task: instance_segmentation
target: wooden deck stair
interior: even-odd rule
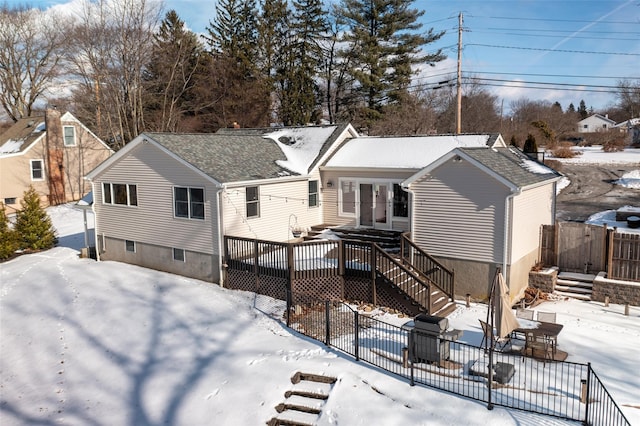
[[[308,373],[296,372],[291,378],[292,388],[284,393],[285,401],[275,407],[278,414],[270,419],[267,423],[268,426],[312,426],[316,424],[322,412],[323,407],[337,379],[333,377]]]
[[[567,272],[560,272],[557,278],[554,294],[586,301],[591,301],[593,282],[596,276],[591,274],[586,274]]]
[[[406,283],[413,282],[409,278],[407,273],[399,268],[395,267],[388,271],[380,271],[388,280],[387,284],[393,287],[393,291],[398,295],[398,297],[416,308],[421,312],[426,312],[431,315],[445,317],[451,313],[456,309],[455,301],[451,300],[446,294],[433,285],[431,285],[431,293],[432,309],[419,302],[417,296],[428,290],[422,284],[414,283],[412,288],[408,288],[406,291],[393,284],[393,278]],[[412,270],[416,275],[421,276],[419,272]]]

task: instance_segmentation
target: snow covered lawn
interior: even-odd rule
[[[64,247],[20,257],[0,265],[0,425],[43,424],[86,425],[260,425],[276,415],[275,406],[284,401],[284,393],[292,387],[290,377],[298,371],[338,377],[317,425],[470,425],[575,424],[552,418],[499,408],[489,411],[480,403],[408,383],[304,337],[295,334],[270,317],[269,310],[279,310],[278,302],[248,293],[223,290],[216,285],[115,262],[99,262],[78,258],[78,250],[83,244],[82,213],[63,205],[49,210]],[[556,312],[564,328],[559,338],[559,348],[569,353],[569,361],[590,363],[633,424],[640,424],[640,377],[637,372],[640,349],[640,308],[632,307],[629,316],[623,316],[623,306],[573,301],[555,301],[542,304],[535,309]],[[479,344],[481,339],[478,318],[486,318],[486,306],[473,303],[469,309],[462,305],[449,317],[451,326],[465,331],[462,341]]]

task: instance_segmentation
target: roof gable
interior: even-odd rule
[[[427,166],[411,177],[403,182],[402,186],[408,186],[456,157],[462,160],[467,161],[491,175],[513,191],[524,189],[559,179],[562,175],[556,171],[542,164],[531,159],[515,148],[486,148],[458,148],[443,156],[435,162]]]

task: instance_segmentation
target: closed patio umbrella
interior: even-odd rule
[[[494,321],[497,337],[502,338],[509,336],[513,330],[519,327],[519,323],[511,309],[508,291],[504,278],[500,270],[497,270],[492,287],[493,294],[491,296],[493,305]]]

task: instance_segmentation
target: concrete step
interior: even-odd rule
[[[567,287],[573,287],[578,288],[587,289],[591,290],[593,286],[593,282],[573,281],[574,280],[561,279],[557,279],[556,283],[556,287],[560,286]]]
[[[589,294],[582,294],[570,292],[560,291],[557,290],[553,292],[556,295],[579,300],[590,301],[591,299],[591,295]]]
[[[592,282],[597,276],[592,274],[587,274],[568,272],[560,272],[558,275],[558,279],[583,282]]]
[[[570,286],[572,285],[566,286],[568,285],[556,285],[555,290],[557,291],[561,291],[569,293],[584,294],[592,295],[592,288],[590,287]]]

